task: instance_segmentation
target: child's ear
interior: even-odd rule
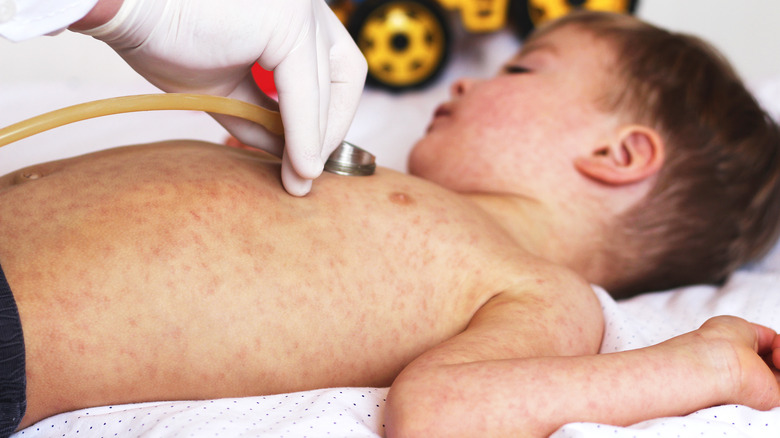
[[[574,164],[577,170],[584,175],[590,178],[606,184],[615,185],[629,184],[642,181],[658,172],[663,165],[665,153],[665,147],[662,140],[655,130],[640,125],[631,125],[621,129],[614,141],[610,144],[594,147],[587,156],[578,157]]]

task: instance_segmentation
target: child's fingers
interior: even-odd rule
[[[773,340],[771,346],[771,353],[768,354],[769,357],[771,357],[771,364],[774,365],[773,371],[777,372],[777,370],[780,370],[780,335],[776,335]]]
[[[780,375],[777,370],[780,370],[780,348],[777,348],[773,350],[772,355],[772,362],[774,366],[773,373],[774,371],[776,376]]]
[[[780,383],[780,372],[777,370],[780,370],[780,335],[775,335],[771,342],[770,348],[764,355],[765,360],[778,378],[778,382]]]
[[[702,325],[702,329],[709,330],[713,330],[733,342],[737,342],[752,348],[756,353],[765,358],[772,356],[774,352],[780,351],[780,337],[775,330],[765,326],[747,321],[738,317],[724,315],[714,317],[708,320]]]
[[[778,347],[780,347],[780,338],[774,330],[763,325],[752,323],[753,326],[756,332],[756,350],[759,355],[767,354],[773,351],[776,352]]]

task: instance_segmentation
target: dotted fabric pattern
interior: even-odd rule
[[[231,437],[297,437],[372,437],[383,436],[383,411],[387,390],[371,388],[338,388],[277,395],[234,399],[139,404],[93,408],[54,416],[14,434],[13,438],[100,437]]]
[[[725,405],[699,411],[684,417],[663,418],[644,422],[626,428],[590,423],[575,423],[567,425],[557,431],[551,438],[600,438],[605,437],[628,438],[691,438],[695,437],[708,438],[714,437],[733,438],[777,438],[780,434],[780,410],[776,409],[771,412],[762,412],[753,410],[744,406],[734,405]]]

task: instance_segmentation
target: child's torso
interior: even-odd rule
[[[418,179],[381,169],[372,177],[345,177],[326,174],[315,182],[313,192],[305,198],[292,198],[281,189],[278,166],[241,151],[191,142],[170,143],[119,149],[29,168],[0,179],[0,260],[20,308],[26,338],[31,398],[60,385],[74,400],[103,404],[101,389],[109,378],[126,390],[123,402],[155,398],[194,398],[295,391],[323,386],[387,385],[406,364],[420,353],[463,330],[476,310],[493,295],[523,279],[522,265],[527,256],[472,202]]]

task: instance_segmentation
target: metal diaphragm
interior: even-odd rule
[[[324,166],[324,170],[336,174],[348,176],[365,176],[372,175],[376,170],[375,156],[368,152],[344,140],[334,151],[329,157]]]

